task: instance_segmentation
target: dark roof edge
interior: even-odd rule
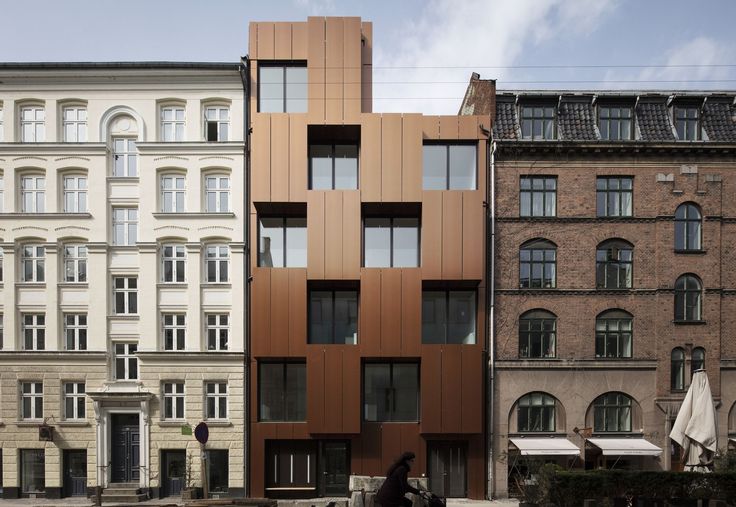
[[[186,70],[190,69],[207,70],[239,70],[240,63],[218,62],[185,62],[163,61],[150,61],[124,62],[119,62],[0,62],[0,70],[87,70],[91,69],[128,70],[147,69]]]
[[[727,90],[721,89],[704,90],[694,89],[621,89],[532,89],[525,90],[511,89],[505,89],[497,88],[497,96],[566,96],[586,96],[597,95],[602,96],[651,97],[686,96],[714,96],[733,97],[736,93],[736,89]]]

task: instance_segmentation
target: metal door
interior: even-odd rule
[[[459,441],[445,441],[441,442],[432,442],[428,443],[429,469],[429,487],[431,491],[440,496],[454,498],[462,498],[467,497],[467,443]]]
[[[63,486],[64,492],[64,496],[86,496],[87,470],[87,454],[86,450],[64,450],[63,460],[64,474],[64,481]]]
[[[162,460],[163,466],[162,470],[163,476],[163,496],[173,496],[180,495],[181,491],[184,486],[186,466],[186,452],[183,450],[168,450],[162,452]]]
[[[320,496],[346,496],[348,493],[350,471],[349,470],[349,451],[348,442],[344,441],[322,441],[320,445],[319,466],[320,475],[319,480],[319,492]]]
[[[112,482],[138,482],[140,478],[140,437],[139,416],[136,414],[117,414],[112,416]]]

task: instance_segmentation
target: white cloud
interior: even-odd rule
[[[294,0],[297,6],[307,11],[310,15],[317,16],[315,15],[324,16],[334,14],[336,9],[335,0]]]

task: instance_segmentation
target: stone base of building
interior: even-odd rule
[[[3,487],[3,499],[7,500],[19,498],[20,488],[16,487]]]

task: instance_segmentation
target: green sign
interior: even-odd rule
[[[181,434],[184,435],[191,436],[192,434],[192,427],[190,426],[191,425],[185,424],[181,426]]]

